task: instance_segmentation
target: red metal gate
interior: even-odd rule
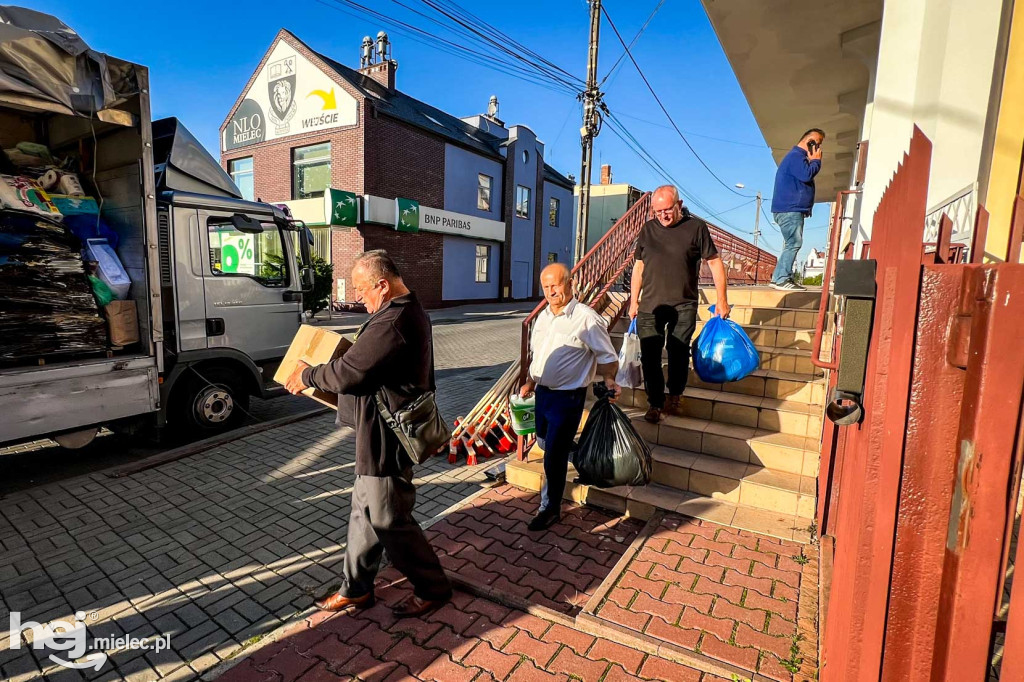
[[[1019,440],[1024,382],[1024,266],[949,264],[948,234],[941,234],[930,265],[922,265],[922,244],[931,144],[916,129],[909,150],[874,216],[871,253],[876,261],[877,296],[867,362],[862,423],[829,430],[821,470],[831,473],[831,495],[822,495],[819,513],[834,541],[835,551],[827,620],[823,623],[821,680],[985,680],[1020,480],[1021,448]],[[1011,597],[1003,680],[1024,680],[1024,584]]]

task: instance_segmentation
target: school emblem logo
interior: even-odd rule
[[[270,103],[270,111],[269,118],[274,125],[276,134],[282,135],[290,132],[290,120],[294,117],[297,107],[295,100],[296,74],[296,57],[293,55],[269,64],[267,72],[268,76],[267,86]]]

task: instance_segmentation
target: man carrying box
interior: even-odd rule
[[[356,430],[356,479],[353,487],[343,579],[336,591],[315,602],[320,609],[334,611],[372,607],[374,582],[384,550],[395,567],[410,579],[415,593],[393,609],[397,617],[420,616],[445,604],[453,591],[437,557],[414,518],[415,489],[412,483],[412,462],[374,404],[374,395],[381,389],[392,412],[419,395],[435,389],[431,322],[414,294],[404,284],[396,266],[384,250],[366,252],[358,258],[350,276],[357,294],[371,315],[358,334],[355,343],[341,357],[315,368],[300,362],[285,386],[295,395],[310,387],[338,394],[338,423],[352,422]]]

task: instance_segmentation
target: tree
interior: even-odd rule
[[[823,274],[819,274],[813,277],[807,277],[803,278],[802,284],[806,286],[821,286],[823,281]]]
[[[314,315],[320,311],[326,309],[329,305],[330,296],[333,288],[333,266],[318,255],[312,254],[311,259],[314,275],[314,282],[311,292],[303,297],[305,308]]]

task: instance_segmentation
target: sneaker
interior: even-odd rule
[[[787,280],[781,283],[771,282],[769,286],[773,289],[777,290],[790,291],[796,291],[804,289],[789,280]]]
[[[680,409],[681,399],[681,395],[669,395],[666,399],[666,403],[663,411],[673,414],[678,414]]]
[[[800,282],[796,281],[796,279],[791,280],[791,281],[794,286],[798,290],[806,290],[806,286],[805,288]]]
[[[661,418],[662,409],[655,407],[650,407],[647,411],[644,417],[645,421],[654,424],[658,424]]]

